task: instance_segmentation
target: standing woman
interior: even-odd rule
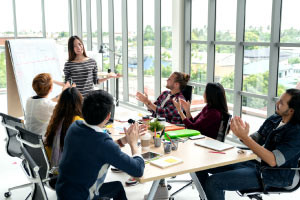
[[[77,36],[70,36],[68,43],[68,56],[69,54],[68,62],[66,62],[64,68],[65,82],[69,81],[75,83],[78,89],[84,98],[94,87],[94,84],[98,84],[107,80],[110,78],[118,78],[121,76],[118,74],[111,74],[106,77],[108,78],[98,79],[98,74],[97,64],[95,60],[91,58],[87,57],[85,50],[84,45],[81,39]]]
[[[222,114],[228,114],[228,110],[226,98],[225,93],[223,86],[219,83],[207,83],[204,94],[203,93],[204,102],[207,104],[197,116],[193,118],[191,114],[190,107],[190,102],[185,102],[187,101],[180,99],[177,103],[174,99],[173,102],[179,112],[182,120],[186,127],[190,129],[199,130],[202,134],[212,138],[216,139],[218,135],[218,132],[222,118]],[[186,111],[186,115],[182,112],[181,106]]]

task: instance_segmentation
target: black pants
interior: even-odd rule
[[[115,182],[111,182],[103,183],[103,184],[99,190],[99,195],[96,199],[104,200],[112,198],[114,200],[127,200],[126,194],[121,182],[119,181],[113,181]]]

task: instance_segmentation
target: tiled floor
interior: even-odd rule
[[[27,179],[21,169],[19,159],[9,157],[6,153],[5,148],[5,142],[4,140],[6,135],[2,126],[0,126],[0,187],[0,199],[4,199],[3,195],[6,191],[8,187],[10,187],[22,184],[27,183]],[[135,186],[128,187],[124,186],[129,200],[142,200],[145,194],[149,192],[152,182],[143,184],[139,184]],[[198,199],[197,189],[192,189],[192,187],[188,187],[187,189],[175,196],[175,200],[194,200]],[[300,190],[299,190],[291,194],[287,194],[267,196],[264,197],[265,200],[294,200],[299,199],[300,194]],[[26,188],[24,189],[19,189],[12,192],[12,196],[8,199],[15,200],[20,200],[25,199],[29,192],[30,192],[30,188]],[[127,180],[129,176],[124,173],[113,173],[109,171],[106,181],[118,180],[123,183]],[[244,199],[248,199],[239,197],[235,192],[226,192],[226,199],[231,200]],[[6,112],[5,107],[6,102],[2,95],[0,95],[0,112]],[[47,189],[47,193],[50,200],[56,200],[56,195],[54,191]],[[171,193],[183,185],[184,184],[178,183],[173,183],[172,188]],[[189,175],[184,175],[176,177],[176,179],[190,179]],[[123,108],[117,111],[120,112],[127,112]],[[129,112],[134,115],[132,111]]]

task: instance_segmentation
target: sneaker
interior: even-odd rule
[[[138,181],[134,178],[132,177],[130,178],[125,182],[126,186],[133,186],[138,184]]]
[[[111,167],[111,171],[115,173],[119,173],[124,172],[122,171],[117,168]]]

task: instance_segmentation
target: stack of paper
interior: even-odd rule
[[[168,157],[158,158],[160,159],[150,161],[151,164],[157,166],[161,168],[164,168],[172,166],[183,162],[184,161],[179,158],[172,156],[166,156]]]

